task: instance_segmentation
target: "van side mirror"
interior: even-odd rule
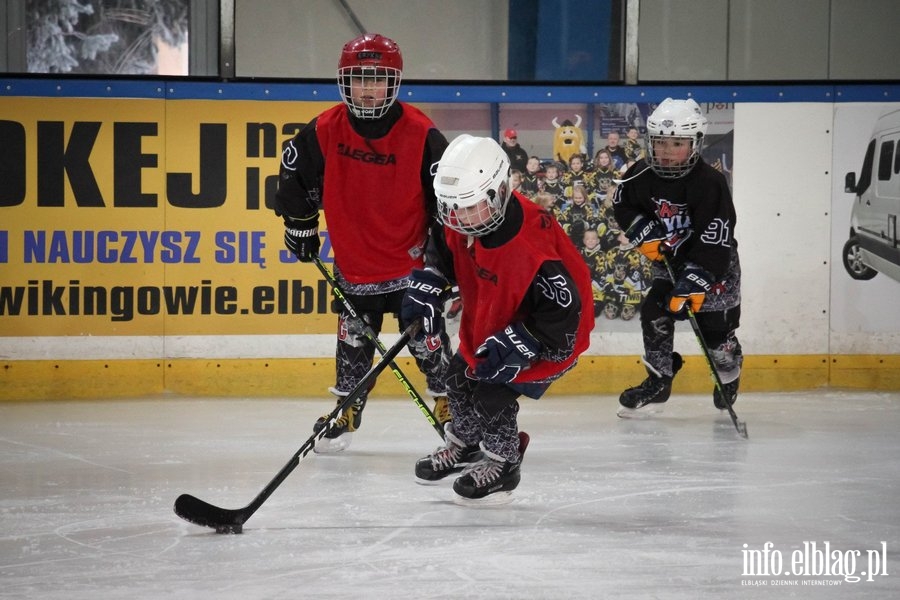
[[[855,172],[848,172],[845,176],[845,193],[856,193],[856,179]]]

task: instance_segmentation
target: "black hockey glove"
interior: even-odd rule
[[[286,247],[302,262],[312,262],[319,254],[321,241],[318,231],[318,214],[306,219],[301,219],[284,216],[285,234],[284,239]]]
[[[432,271],[420,269],[414,269],[411,275],[410,282],[401,304],[400,319],[405,327],[417,319],[421,319],[423,332],[430,336],[440,335],[444,331],[443,309],[449,284],[445,278]]]
[[[672,291],[666,298],[666,309],[674,315],[683,318],[687,316],[687,307],[694,313],[699,311],[705,299],[705,295],[709,292],[714,282],[714,278],[707,272],[697,265],[689,263],[680,273]]]
[[[661,260],[662,254],[665,250],[665,246],[663,243],[667,238],[667,230],[659,221],[652,217],[638,216],[631,224],[625,234],[631,244],[650,260],[655,261]]]
[[[530,334],[522,323],[518,322],[508,326],[503,330],[489,337],[485,341],[475,352],[475,356],[483,359],[476,367],[474,373],[477,378],[495,383],[507,383],[511,381],[523,370],[528,368],[537,360],[542,345],[540,341]]]

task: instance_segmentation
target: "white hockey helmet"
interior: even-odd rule
[[[508,179],[510,164],[507,154],[495,140],[463,134],[453,140],[447,148],[437,166],[433,183],[437,199],[437,213],[439,221],[448,228],[465,235],[482,236],[497,230],[503,221],[510,194]]]
[[[647,151],[649,164],[656,174],[665,178],[681,178],[689,172],[699,159],[707,129],[708,123],[699,106],[694,99],[676,100],[667,97],[653,112],[647,120]],[[686,138],[691,140],[692,146],[690,157],[685,163],[674,165],[662,164],[654,152],[654,141],[662,138]]]
[[[337,73],[337,81],[342,100],[356,117],[367,120],[377,119],[384,115],[397,99],[402,75],[403,61],[399,47],[396,42],[379,34],[366,33],[350,41],[343,47]],[[354,79],[361,80],[363,88],[382,81],[386,84],[385,99],[375,105],[364,99],[354,98],[350,85]]]

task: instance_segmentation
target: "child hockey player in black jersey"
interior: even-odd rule
[[[637,411],[656,412],[669,397],[673,378],[681,365],[681,358],[673,349],[675,319],[685,318],[688,306],[693,310],[730,403],[736,399],[742,362],[741,346],[735,335],[740,316],[740,267],[734,231],[736,219],[735,209],[725,177],[706,163],[700,156],[708,123],[694,99],[676,100],[667,97],[647,120],[647,157],[633,165],[624,175],[614,198],[614,213],[629,242],[654,262],[652,284],[641,308],[641,323],[648,377],[639,386],[627,389],[621,394],[619,416],[626,417]],[[725,399],[714,389],[713,398],[716,408],[726,409]],[[673,268],[676,278],[674,285],[663,261],[663,253]]]
[[[447,370],[447,392],[452,418],[445,431],[445,444],[417,462],[415,471],[418,482],[431,483],[461,471],[453,486],[458,502],[503,503],[520,482],[520,464],[529,436],[518,432],[517,419],[520,395],[538,399],[552,383],[575,365],[578,357],[589,345],[589,334],[594,322],[590,276],[583,259],[554,218],[523,195],[509,192],[509,158],[494,140],[463,135],[452,141],[438,164],[434,184],[442,229],[433,230],[427,247],[425,269],[415,270],[400,312],[405,323],[421,318],[424,332],[434,335],[442,322],[440,315],[448,288],[456,283],[465,309],[461,318],[458,349]]]

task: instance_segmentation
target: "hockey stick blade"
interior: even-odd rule
[[[356,386],[327,417],[327,426],[320,429],[311,436],[254,499],[246,506],[240,509],[225,509],[211,504],[188,494],[182,494],[175,500],[174,511],[179,517],[194,524],[215,529],[217,533],[242,533],[243,525],[269,497],[315,446],[331,429],[339,414],[368,390],[369,386],[419,330],[421,323],[417,320],[403,332],[398,340],[384,355],[360,380]]]
[[[740,419],[739,419],[737,415],[732,407],[730,402],[726,402],[727,410],[737,432],[745,439],[749,439],[746,422]]]
[[[235,510],[222,508],[215,506],[188,494],[182,494],[176,499],[174,507],[175,513],[183,519],[196,525],[213,528],[219,533],[241,533],[243,524],[249,516],[247,508]]]

